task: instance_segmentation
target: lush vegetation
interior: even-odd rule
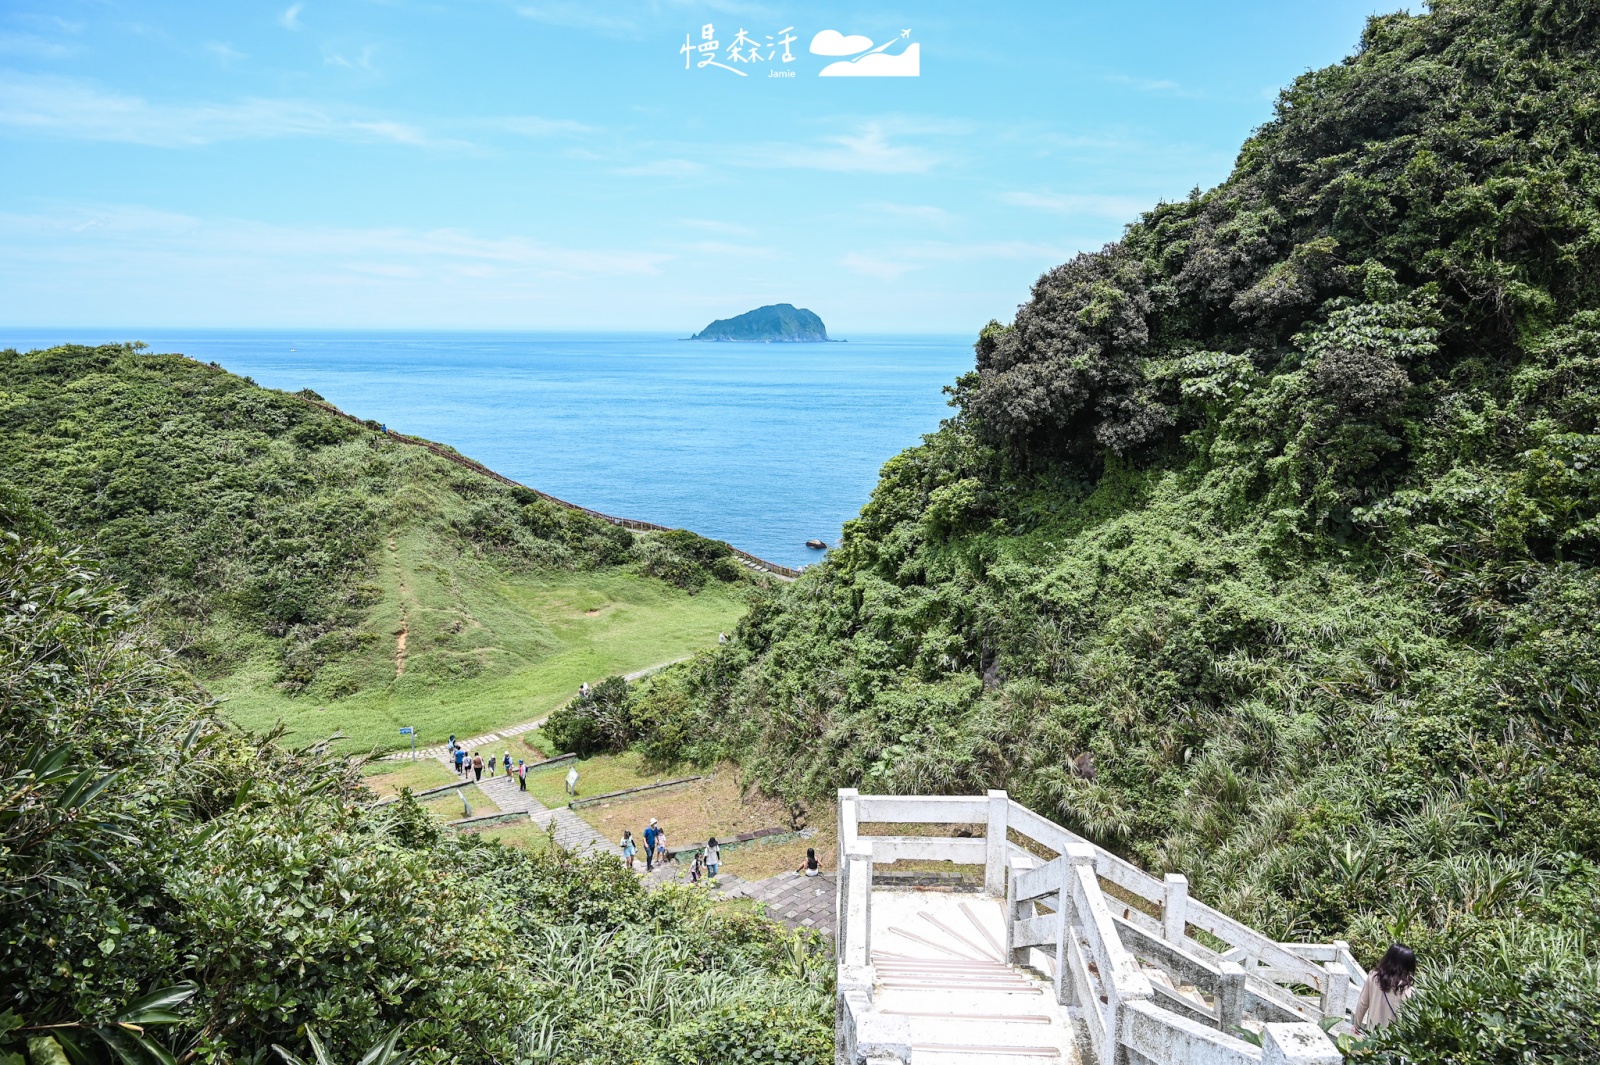
[[[284,394],[178,355],[145,355],[132,345],[0,353],[0,477],[83,542],[150,615],[183,664],[224,696],[243,724],[265,728],[280,717],[309,739],[343,728],[354,743],[394,745],[397,724],[418,725],[435,741],[538,715],[593,677],[656,665],[702,647],[741,612],[744,568],[732,563],[727,546],[682,531],[640,534],[553,504],[456,461],[448,449],[385,434],[327,408],[313,393]]]
[[[319,746],[291,748],[277,736],[245,733],[219,720],[206,693],[159,651],[137,610],[75,550],[58,543],[44,519],[0,487],[0,1062],[148,1065],[269,1061],[274,1043],[307,1058],[314,1029],[333,1061],[350,1060],[395,1035],[416,1061],[580,1062],[827,1061],[832,1054],[830,968],[809,937],[794,936],[743,912],[713,908],[706,893],[671,888],[648,893],[612,860],[580,861],[547,847],[534,854],[447,832],[406,793],[395,803],[375,807],[355,764]]]
[[[1425,995],[1367,1053],[1389,1062],[1597,1060],[1600,1046],[1600,672],[1600,160],[1600,5],[1591,0],[1439,0],[1427,14],[1375,17],[1349,60],[1295,80],[1221,186],[1151,210],[1116,243],[1047,272],[1012,322],[983,329],[945,427],[887,464],[872,499],[826,564],[754,608],[726,649],[654,680],[629,719],[653,722],[643,748],[661,759],[737,757],[764,786],[802,799],[843,784],[883,790],[967,791],[994,786],[1154,869],[1187,872],[1197,895],[1282,938],[1347,937],[1368,961],[1393,937],[1413,943],[1424,960]]]

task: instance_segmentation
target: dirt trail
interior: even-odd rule
[[[404,675],[407,657],[407,645],[409,630],[409,619],[404,600],[407,591],[404,572],[396,556],[394,560],[397,574],[397,587],[401,601],[400,606],[401,612],[400,625],[396,633],[396,645],[395,660],[397,677]],[[392,535],[388,544],[388,550],[393,554],[397,552],[397,543]]]

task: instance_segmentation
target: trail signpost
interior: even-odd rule
[[[415,759],[415,753],[416,733],[414,727],[410,726],[406,726],[399,729],[399,733],[404,736],[411,736],[411,758]]]

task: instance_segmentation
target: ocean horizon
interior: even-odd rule
[[[712,344],[665,332],[577,332],[51,328],[0,328],[0,347],[27,350],[67,343],[145,342],[152,352],[178,352],[287,392],[309,388],[349,414],[450,446],[505,476],[578,505],[620,517],[691,529],[782,565],[800,566],[820,560],[823,553],[804,547],[809,538],[836,544],[842,527],[867,501],[884,462],[937,428],[950,411],[942,390],[974,365],[971,336],[857,333],[834,343]]]

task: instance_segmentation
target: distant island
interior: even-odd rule
[[[785,303],[762,307],[731,318],[713,321],[703,330],[689,338],[693,340],[727,342],[825,342],[829,341],[824,323],[814,312]]]

